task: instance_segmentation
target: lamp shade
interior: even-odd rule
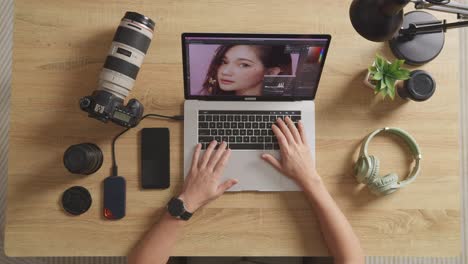
[[[359,34],[370,41],[381,42],[392,39],[395,34],[401,27],[403,19],[403,9],[411,0],[354,0],[350,7],[350,18],[353,26]]]

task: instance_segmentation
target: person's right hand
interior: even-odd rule
[[[179,198],[183,200],[188,211],[192,213],[198,209],[198,208],[219,197],[227,190],[238,182],[236,179],[229,179],[222,183],[220,183],[220,179],[229,158],[231,150],[227,148],[227,142],[222,142],[215,151],[215,148],[219,142],[212,141],[207,148],[204,154],[200,158],[201,144],[197,144],[193,157],[191,167],[188,175],[185,180],[183,188]]]
[[[277,120],[277,124],[272,125],[272,129],[276,137],[277,137],[280,148],[281,159],[279,160],[269,154],[263,154],[262,158],[269,163],[280,172],[294,180],[303,187],[311,180],[316,180],[321,179],[316,171],[309,147],[307,141],[302,121],[298,121],[298,130],[290,118],[286,116],[285,121],[279,118]]]

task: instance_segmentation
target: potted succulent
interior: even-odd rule
[[[399,80],[405,80],[409,79],[410,75],[410,71],[406,69],[401,68],[401,66],[404,62],[404,60],[395,60],[394,62],[390,62],[377,54],[373,65],[368,68],[368,73],[365,80],[365,83],[374,89],[375,94],[381,93],[383,97],[389,96],[393,100],[395,96],[395,83]]]

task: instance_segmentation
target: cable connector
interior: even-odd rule
[[[184,120],[184,116],[182,115],[176,115],[172,117],[174,118],[172,119],[179,120]]]

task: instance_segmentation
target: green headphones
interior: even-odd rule
[[[394,192],[398,189],[407,185],[414,181],[420,170],[420,161],[422,158],[420,150],[414,138],[405,131],[397,128],[390,128],[386,127],[377,130],[368,135],[361,146],[359,157],[355,165],[355,175],[358,182],[366,184],[370,189],[372,193],[379,195],[386,195]],[[368,154],[367,150],[369,143],[373,137],[382,132],[389,132],[402,138],[408,145],[415,159],[415,166],[408,177],[402,181],[398,181],[398,175],[395,173],[391,173],[382,177],[378,177],[379,169],[379,160],[374,156]]]

